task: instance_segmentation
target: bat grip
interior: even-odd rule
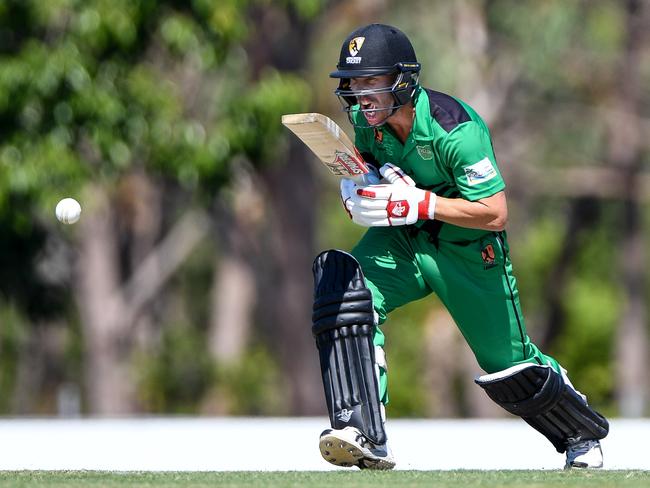
[[[367,173],[360,175],[355,176],[350,178],[359,186],[366,186],[380,183],[380,177],[375,173],[377,172],[372,170]]]

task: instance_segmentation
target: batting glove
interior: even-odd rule
[[[431,192],[417,188],[414,181],[397,166],[387,163],[379,170],[387,184],[357,186],[353,182],[341,184],[341,193],[344,204],[350,216],[355,223],[368,227],[381,226],[393,226],[414,224],[419,219],[433,219],[435,214],[436,195]]]
[[[358,184],[350,179],[344,178],[341,180],[340,189],[341,200],[346,211],[351,219],[354,220],[352,215],[347,207],[348,200],[354,195],[356,195],[356,189],[359,188],[370,185],[379,184],[381,175],[375,167],[369,165],[369,171],[361,180]]]

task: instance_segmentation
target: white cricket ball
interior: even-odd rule
[[[79,220],[81,212],[81,206],[75,199],[71,198],[63,198],[56,206],[55,213],[58,220],[63,223],[68,224],[74,224]]]

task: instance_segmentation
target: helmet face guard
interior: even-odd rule
[[[420,67],[419,63],[397,63],[394,67],[371,70],[365,70],[364,76],[349,70],[350,77],[341,78],[339,86],[334,92],[338,98],[352,125],[356,127],[374,127],[383,125],[398,109],[412,101],[418,86],[418,78]],[[351,78],[361,78],[384,75],[387,74],[395,74],[395,79],[391,85],[384,87],[370,89],[352,90],[350,84]],[[374,95],[388,93],[392,95],[393,102],[390,106],[367,109],[361,108],[357,97]],[[366,112],[381,112],[389,110],[389,115],[378,124],[373,125],[366,121],[365,125],[359,124],[356,120],[355,114]]]

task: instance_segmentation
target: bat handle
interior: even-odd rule
[[[362,175],[355,176],[350,178],[359,186],[364,186],[376,184],[380,184],[380,178],[373,172],[371,171]]]

